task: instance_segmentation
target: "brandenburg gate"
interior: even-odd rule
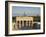
[[[20,28],[25,26],[29,26],[30,27],[31,26],[32,28],[33,24],[33,17],[29,16],[16,16],[16,20],[15,29],[18,30]]]

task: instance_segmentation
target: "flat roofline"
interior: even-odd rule
[[[39,16],[12,16],[15,17],[41,17]]]

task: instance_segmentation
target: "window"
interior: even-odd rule
[[[24,21],[24,28],[26,25],[26,21]]]
[[[21,22],[21,28],[22,26],[22,20]]]
[[[19,22],[18,20],[17,23],[18,25],[17,25],[19,29]]]

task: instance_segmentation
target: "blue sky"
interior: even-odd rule
[[[24,16],[24,12],[26,16],[35,16],[40,15],[40,7],[27,7],[17,6],[13,6],[12,9],[12,16]]]

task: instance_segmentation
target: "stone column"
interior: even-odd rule
[[[24,21],[22,21],[22,27],[24,27]]]
[[[29,26],[29,19],[28,21],[28,28]]]
[[[19,21],[19,28],[21,28],[21,21]]]
[[[29,28],[31,25],[29,20],[29,22]]]
[[[26,26],[28,26],[28,21],[26,21]]]
[[[17,31],[18,28],[18,24],[16,20],[15,30],[16,29]]]

